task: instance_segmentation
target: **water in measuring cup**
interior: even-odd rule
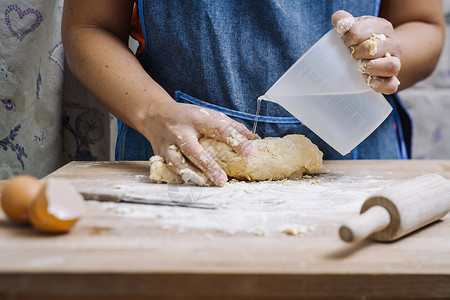
[[[369,91],[359,92],[351,94],[317,94],[297,96],[277,96],[277,103],[282,106],[316,134],[343,155],[349,152],[360,143],[378,127],[391,111],[391,107],[383,97],[379,97],[370,90]]]

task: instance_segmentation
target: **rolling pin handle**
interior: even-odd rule
[[[391,219],[388,210],[381,206],[373,206],[362,214],[355,217],[351,219],[340,227],[339,232],[341,239],[347,242],[357,242],[362,240],[368,237],[373,233],[378,232],[384,229],[389,226]]]

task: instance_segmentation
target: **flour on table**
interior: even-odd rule
[[[302,135],[288,135],[282,138],[270,137],[259,140],[252,140],[253,153],[247,157],[242,156],[236,153],[231,147],[224,143],[207,138],[202,138],[198,141],[215,160],[227,174],[230,178],[234,178],[240,180],[259,181],[270,180],[280,180],[288,178],[302,178],[303,174],[308,173],[314,173],[322,167],[322,152],[309,139]],[[153,156],[150,160],[150,179],[157,182],[174,183],[186,182],[182,176],[178,175],[173,171],[167,167],[163,158],[159,156]],[[191,182],[200,185],[207,181],[193,180]]]
[[[212,239],[218,234],[244,234],[261,238],[280,235],[289,238],[298,238],[315,235],[325,230],[337,230],[342,221],[358,213],[364,200],[385,185],[392,183],[390,175],[382,176],[359,175],[353,176],[333,172],[323,167],[320,173],[305,176],[300,179],[286,179],[278,181],[260,181],[252,182],[231,180],[222,187],[199,187],[191,185],[164,185],[138,181],[133,175],[126,184],[121,184],[121,192],[133,197],[152,197],[159,199],[179,201],[183,197],[191,201],[216,204],[217,208],[210,210],[180,207],[92,201],[88,201],[89,210],[96,216],[95,211],[106,212],[118,218],[144,225],[144,228],[162,230],[176,234],[202,234],[208,239]],[[117,218],[110,221],[117,222]],[[175,192],[177,197],[172,197]]]

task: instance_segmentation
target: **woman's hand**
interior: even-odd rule
[[[400,83],[397,77],[401,67],[400,56],[401,58],[401,42],[397,37],[392,24],[388,21],[384,19],[370,16],[354,17],[347,12],[342,10],[334,13],[332,17],[332,23],[336,30],[342,35],[342,39],[349,49],[353,58],[357,59],[358,70],[362,73],[364,78],[369,86],[378,93],[391,94],[396,92]]]
[[[205,136],[225,143],[238,153],[248,157],[252,152],[252,147],[248,140],[260,138],[248,130],[244,125],[233,120],[224,114],[216,111],[194,105],[174,102],[172,103],[166,103],[157,113],[151,112],[146,127],[142,130],[144,134],[150,142],[155,153],[165,158],[167,165],[180,176],[188,169],[198,172],[203,172],[208,177],[209,181],[205,182],[206,185],[212,185],[223,186],[227,181],[227,175],[211,156],[198,142],[201,137]]]

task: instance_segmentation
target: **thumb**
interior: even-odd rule
[[[345,11],[341,10],[335,12],[332,16],[331,21],[337,32],[341,35],[345,34],[348,30],[349,31],[355,22],[353,16],[349,13]]]

